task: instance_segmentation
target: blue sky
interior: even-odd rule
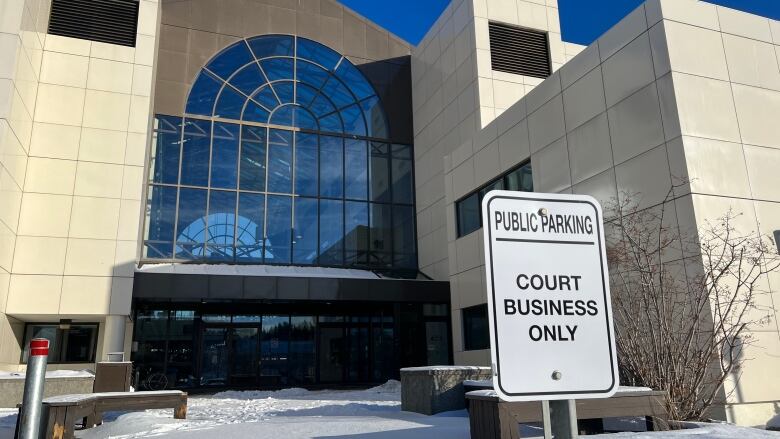
[[[344,4],[413,44],[417,44],[447,5],[450,0],[340,0]],[[617,22],[629,12],[642,3],[642,0],[558,0],[563,40],[587,45]],[[711,0],[711,2],[780,20],[780,0]]]

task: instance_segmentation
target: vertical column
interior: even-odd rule
[[[105,320],[104,331],[104,347],[103,351],[105,354],[115,352],[124,352],[124,340],[125,332],[126,316],[122,315],[107,315]]]

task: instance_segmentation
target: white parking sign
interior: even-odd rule
[[[618,378],[601,206],[590,196],[546,194],[505,191],[491,191],[484,198],[482,206],[488,307],[494,375],[494,388],[502,399],[512,401],[575,399],[609,397],[618,389]]]

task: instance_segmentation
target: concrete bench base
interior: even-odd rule
[[[491,378],[491,369],[487,367],[463,366],[429,366],[423,367],[404,368],[400,370],[402,390],[402,410],[429,415],[447,411],[458,410],[465,408],[465,394],[463,384],[464,380],[483,380]]]

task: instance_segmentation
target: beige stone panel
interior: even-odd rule
[[[749,334],[753,338],[750,345],[744,349],[745,362],[730,402],[737,402],[770,401],[775,400],[780,392],[780,385],[775,378],[780,366],[780,337],[777,331],[754,331]],[[733,389],[734,381],[725,384],[727,391]]]
[[[133,79],[133,64],[107,60],[96,58],[91,58],[89,62],[89,71],[87,79],[87,89],[96,90],[129,94],[131,92]]]
[[[29,193],[23,194],[18,230],[18,235],[58,237],[67,237],[71,210],[72,197],[68,195],[60,195]]]
[[[677,22],[665,21],[664,25],[671,68],[674,71],[723,80],[728,80],[728,70],[721,36],[719,32]]]
[[[16,245],[12,272],[18,274],[42,274],[55,275],[62,274],[66,255],[66,246],[67,240],[64,238],[18,236],[16,240]]]
[[[45,51],[42,58],[40,82],[49,84],[83,88],[87,85],[87,75],[89,63],[89,57],[49,51]]]
[[[683,139],[687,169],[691,187],[693,192],[724,196],[751,198],[751,183],[748,178],[749,173],[745,161],[748,146],[744,152],[741,144],[699,138],[685,137]],[[780,160],[780,150],[777,156]]]
[[[21,189],[16,184],[6,170],[0,167],[0,221],[4,222],[11,230],[16,230],[17,227],[22,195]]]
[[[651,84],[611,108],[608,113],[612,149],[615,163],[619,164],[646,151],[663,143],[664,139],[664,131],[657,92],[655,84]]]
[[[730,78],[732,82],[776,90],[780,90],[780,70],[774,46],[772,44],[732,35],[724,34],[723,39],[727,59]]]
[[[148,66],[152,66],[154,61],[155,43],[155,37],[144,35],[137,35],[135,55],[135,63]]]
[[[573,183],[578,183],[595,175],[611,167],[613,163],[612,152],[610,145],[610,138],[609,127],[606,113],[602,113],[574,130],[568,133],[567,138]]]
[[[44,48],[45,51],[50,51],[83,56],[90,56],[90,41],[86,40],[60,36],[57,35],[47,34],[45,39]]]
[[[8,302],[6,308],[6,313],[10,315],[21,314],[32,314],[36,315],[45,314],[58,314],[62,282],[62,276],[32,275],[26,275],[12,274],[9,289]]]
[[[614,217],[616,213],[609,208],[617,199],[617,189],[614,169],[609,169],[577,184],[572,187],[572,193],[589,195],[597,199],[601,205],[604,211],[604,217],[607,219]]]
[[[60,314],[67,315],[106,315],[108,312],[111,293],[111,277],[75,276],[64,276],[62,286],[62,292],[60,302]]]
[[[474,162],[475,182],[479,185],[486,183],[495,177],[500,174],[498,141],[494,141],[474,154]]]
[[[565,134],[565,129],[563,107],[561,96],[557,96],[545,104],[536,111],[528,116],[528,125],[530,133],[529,137],[530,141],[530,149],[533,154],[548,145]]]
[[[150,96],[152,88],[152,66],[134,65],[132,85],[132,94],[140,96]]]
[[[717,10],[721,31],[725,33],[732,34],[768,42],[772,42],[772,37],[769,24],[769,20],[765,17],[760,16],[720,6],[716,6]]]
[[[641,5],[630,13],[597,40],[599,47],[600,55],[602,60],[606,60],[628,43],[647,30],[647,23],[644,5]]]
[[[772,201],[780,201],[780,172],[778,172],[778,164],[780,164],[780,149],[768,148],[745,145],[744,150],[753,198]]]
[[[80,135],[80,128],[76,126],[68,126],[64,125],[35,122],[33,126],[30,149],[30,156],[75,160],[78,154]]]
[[[130,315],[131,309],[133,285],[133,278],[120,278],[116,277],[112,279],[109,314],[114,315]]]
[[[719,23],[718,16],[715,5],[699,1],[663,0],[653,0],[646,3],[646,13],[648,22],[651,26],[659,21],[663,18],[670,20],[678,21],[714,30],[719,30]]]
[[[702,227],[706,221],[715,221],[721,218],[730,210],[738,216],[734,219],[733,224],[737,231],[744,234],[753,233],[757,231],[757,224],[753,202],[754,201],[741,199],[724,197],[694,194],[692,197],[694,212],[699,227]]]
[[[615,167],[619,195],[622,199],[625,193],[637,199],[640,208],[650,207],[662,202],[671,188],[671,182],[665,144],[651,150],[629,160]]]
[[[487,16],[489,19],[511,24],[517,24],[518,18],[516,0],[493,0],[488,2],[487,7]]]
[[[509,108],[522,98],[525,94],[525,86],[522,84],[513,83],[494,79],[492,82],[492,99],[496,108]],[[482,100],[482,87],[480,87],[480,100],[483,105],[491,106],[490,101],[486,101]]]
[[[120,198],[122,193],[122,176],[123,166],[110,164],[79,161],[77,169],[75,184],[74,195],[83,196],[97,197]]]
[[[91,50],[89,54],[90,58],[96,58],[127,63],[131,63],[134,61],[135,53],[135,48],[133,47],[124,46],[92,41]]]
[[[515,166],[530,157],[530,147],[528,135],[527,121],[524,119],[512,127],[501,135],[498,140],[499,146],[499,154],[501,170],[503,171]]]
[[[600,68],[595,68],[562,92],[565,121],[567,132],[581,125],[588,120],[601,113],[606,109],[603,84],[602,73]]]
[[[137,166],[124,166],[122,194],[122,199],[139,200],[142,198],[144,185],[144,168]]]
[[[738,121],[743,143],[780,148],[780,125],[777,120],[777,116],[780,112],[780,92],[765,89],[734,84],[733,89]]]
[[[736,142],[740,142],[740,132],[731,91],[730,83],[712,79],[683,74],[673,73],[674,90],[680,119],[682,134]],[[712,111],[715,107],[719,111]]]
[[[77,126],[81,124],[84,106],[85,96],[85,89],[62,86],[41,83],[39,87],[38,91],[34,121],[39,122],[45,122],[57,124]]]
[[[130,115],[128,131],[136,133],[147,133],[150,121],[150,98],[148,97],[134,95],[131,99]]]
[[[612,57],[606,61],[602,67],[604,80],[604,85],[607,107],[611,106],[644,87],[655,79],[654,68],[654,61],[651,51],[650,40],[646,32],[619,51]]]
[[[6,272],[11,272],[12,268],[13,255],[15,244],[16,234],[2,222],[0,222],[0,269]]]
[[[465,195],[476,188],[474,177],[473,161],[467,161],[454,169],[452,173],[453,183],[453,194],[456,199]]]
[[[139,133],[127,133],[127,146],[126,146],[124,163],[127,165],[140,166],[144,166],[147,146],[147,135]]]
[[[462,272],[472,268],[477,267],[482,263],[481,253],[479,245],[482,243],[482,230],[479,229],[471,233],[460,238],[455,241],[456,249],[456,255],[458,264],[458,272]]]
[[[137,32],[140,34],[153,36],[157,33],[158,1],[141,0],[139,4],[138,23],[138,27]],[[243,3],[239,4],[243,6]]]
[[[563,189],[571,186],[571,178],[567,143],[565,138],[561,138],[538,152],[533,154],[531,159],[534,181],[534,190],[541,192],[557,192]]]
[[[84,114],[83,127],[96,128],[111,130],[126,131],[128,127],[128,120],[130,109],[130,96],[123,94],[92,90],[87,90],[84,106]]]
[[[547,8],[542,5],[523,0],[517,0],[518,19],[516,24],[526,27],[543,30],[548,30],[549,26],[548,25]]]
[[[138,238],[141,209],[141,201],[123,199],[121,200],[118,232],[117,235],[117,239],[122,240],[135,240]]]
[[[457,276],[458,280],[459,295],[461,308],[465,308],[481,304],[485,302],[485,291],[483,287],[482,278],[484,270],[484,266],[480,266],[461,273]]]
[[[765,428],[767,421],[771,419],[775,416],[777,403],[773,401],[771,402],[762,402],[738,404],[731,404],[726,406],[725,409],[727,416],[727,421],[738,425],[747,426],[752,426],[758,428]]]
[[[25,185],[25,192],[32,192],[58,194],[72,194],[74,185],[76,170],[76,161],[30,157],[28,164],[28,168]]]
[[[108,240],[86,239],[68,239],[67,244],[67,254],[65,262],[65,275],[102,276],[111,276],[113,271],[113,267],[116,245],[114,241]]]
[[[120,203],[119,199],[96,198],[75,196],[73,202],[70,231],[68,236],[76,238],[115,239],[117,231],[119,218]]]
[[[78,159],[82,161],[123,164],[124,159],[127,133],[123,131],[117,131],[88,128],[82,128],[81,133],[80,144],[78,152]]]
[[[491,362],[489,349],[480,350],[464,351],[454,353],[454,357],[455,363],[459,365],[480,366],[484,366],[489,367]]]
[[[133,277],[136,266],[136,262],[138,254],[138,242],[135,238],[131,241],[116,241],[116,252],[113,270],[113,275],[121,277]]]

